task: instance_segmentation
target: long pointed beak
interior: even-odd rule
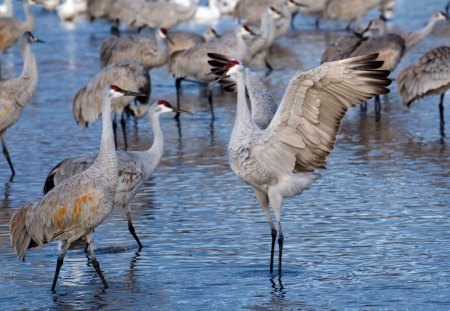
[[[35,41],[37,43],[45,43],[45,41],[41,39],[36,38]]]
[[[184,113],[192,115],[194,115],[192,112],[185,110],[173,108],[172,107],[173,111],[173,112],[178,113]]]
[[[139,97],[148,96],[142,93],[139,93],[131,91],[121,89],[123,90],[119,91],[125,95],[123,96],[132,96]]]
[[[216,78],[214,82],[212,82],[209,84],[209,88],[211,88],[215,85],[219,83],[221,83],[219,82],[227,77],[229,76],[225,73],[224,74]]]
[[[167,35],[166,38],[168,42],[172,45],[175,45],[173,40],[171,39],[169,35]]]

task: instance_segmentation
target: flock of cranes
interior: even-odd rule
[[[38,4],[49,8],[66,5],[65,11],[85,12],[91,20],[102,18],[111,21],[114,35],[104,40],[99,51],[100,71],[73,96],[73,114],[76,122],[84,128],[102,116],[102,134],[98,153],[64,159],[51,170],[44,184],[44,196],[39,201],[23,205],[13,216],[10,223],[11,241],[18,257],[23,260],[28,249],[46,244],[54,240],[62,241],[63,249],[58,259],[52,286],[54,292],[65,255],[73,241],[83,238],[90,253],[90,261],[107,289],[107,284],[94,253],[93,230],[105,220],[115,206],[126,209],[129,230],[139,247],[143,246],[132,224],[131,201],[159,164],[164,150],[164,141],[159,119],[162,113],[191,113],[181,109],[181,82],[187,78],[211,85],[220,84],[225,90],[237,93],[237,112],[228,147],[229,164],[236,175],[255,189],[256,198],[268,220],[272,238],[269,272],[273,272],[275,245],[278,240],[278,274],[281,275],[284,237],[281,221],[281,209],[284,198],[300,194],[320,177],[318,170],[326,168],[327,157],[333,150],[346,110],[376,97],[376,113],[380,113],[380,95],[388,93],[391,80],[387,77],[398,65],[404,54],[429,34],[437,22],[449,19],[445,12],[436,12],[423,29],[407,35],[388,32],[385,21],[392,17],[394,0],[330,0],[326,1],[286,0],[210,0],[209,7],[199,7],[196,0],[88,0],[81,11],[81,1],[33,0]],[[341,37],[324,51],[321,65],[309,71],[299,71],[291,78],[281,101],[278,105],[260,78],[247,67],[259,59],[267,68],[267,74],[274,70],[271,64],[271,48],[276,39],[285,36],[298,12],[312,15],[319,19],[333,19],[352,24],[376,6],[380,9],[381,19],[372,20],[363,31]],[[23,71],[18,78],[0,81],[0,133],[4,155],[11,171],[11,180],[16,174],[6,144],[5,133],[19,118],[21,112],[34,94],[38,84],[38,67],[30,45],[43,41],[34,37],[34,18],[29,8],[30,0],[22,0],[26,21],[20,22],[10,16],[0,17],[0,52],[19,42],[23,57]],[[441,134],[444,135],[444,93],[450,86],[450,47],[438,47],[427,52],[415,65],[400,72],[398,77],[399,93],[407,105],[427,95],[440,95]],[[127,109],[137,116],[148,115],[154,135],[154,143],[145,151],[128,151],[125,114]],[[169,72],[174,77],[177,97],[176,108],[163,99],[151,103],[151,68],[168,65]],[[220,35],[211,27],[202,34],[181,30],[167,29],[192,19],[213,21],[227,14],[233,14],[244,23]],[[120,28],[125,26],[138,31],[144,28],[154,29],[153,34],[120,35]],[[117,122],[118,113],[124,137],[124,151],[118,151]],[[208,101],[214,118],[212,92],[208,91]],[[128,109],[133,101],[139,102],[138,108]],[[11,12],[11,3],[6,1],[7,12]]]

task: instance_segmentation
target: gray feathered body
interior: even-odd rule
[[[146,26],[153,28],[171,28],[177,25],[177,24],[191,20],[194,16],[197,9],[197,5],[196,0],[190,0],[188,8],[180,4],[172,2],[148,2],[146,6],[143,7],[141,11],[136,13],[135,20],[135,24],[137,27]]]
[[[360,56],[372,54],[377,53],[379,54],[378,59],[384,61],[383,65],[381,69],[386,70],[392,71],[396,68],[399,63],[405,52],[406,48],[405,42],[403,38],[396,34],[390,33],[384,35],[371,37],[367,40],[362,42],[350,56]]]
[[[351,54],[363,43],[363,39],[353,35],[340,36],[335,42],[334,42],[329,45],[324,52],[321,58],[321,64],[327,62],[339,60],[350,57]]]
[[[400,72],[397,79],[398,83],[398,90],[404,103],[409,106],[415,101],[428,95],[440,95],[446,92],[450,87],[450,47],[446,46],[442,46],[430,50],[421,57],[415,65],[404,69]]]
[[[37,88],[38,78],[38,71],[36,61],[29,44],[23,41],[22,46],[22,53],[24,60],[23,70],[19,77],[14,79],[6,80],[0,82],[0,134],[15,123],[18,119],[23,109],[33,96]]]
[[[73,114],[76,121],[82,128],[87,127],[88,123],[94,122],[101,115],[101,92],[106,85],[115,84],[124,89],[148,95],[144,98],[137,98],[143,103],[147,103],[150,96],[151,88],[151,83],[148,70],[140,63],[133,61],[124,61],[109,65],[102,69],[89,83],[86,87],[79,90],[73,100]],[[112,100],[112,111],[118,113],[122,113],[127,105],[128,105],[136,98],[127,96]]]
[[[368,13],[372,9],[378,6],[378,7],[383,8],[387,6],[386,2],[394,2],[391,0],[329,0],[323,13],[321,18],[328,19],[338,20],[342,21],[351,22],[358,20]]]
[[[148,69],[159,67],[165,65],[169,58],[169,48],[167,42],[158,33],[155,39],[135,35],[119,38],[112,36],[104,40],[101,46],[100,53],[100,57],[101,69],[108,65],[125,61],[136,61],[142,64]]]
[[[175,31],[170,31],[169,35],[172,42],[169,45],[170,51],[170,55],[178,51],[186,50],[198,44],[204,43],[205,39],[200,35],[196,33],[189,31],[177,30]]]

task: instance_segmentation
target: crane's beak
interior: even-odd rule
[[[125,95],[123,96],[130,96],[141,97],[148,96],[142,93],[139,93],[131,91],[125,90],[124,91],[123,89],[119,91],[123,94]]]
[[[37,43],[45,43],[45,41],[41,39],[37,38],[36,37],[34,42]]]
[[[211,88],[215,85],[219,83],[224,79],[228,77],[229,76],[225,73],[215,79],[215,81],[214,81],[209,84],[209,88]]]
[[[174,41],[171,39],[169,35],[166,35],[166,38],[168,42],[172,45],[175,45]]]
[[[172,108],[173,112],[178,113],[185,113],[187,114],[194,115],[192,112],[185,110],[180,109]]]

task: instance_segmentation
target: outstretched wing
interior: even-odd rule
[[[376,70],[384,63],[379,61],[374,61],[378,55],[362,56],[324,64],[310,71],[297,73],[290,82],[275,116],[268,128],[263,133],[259,143],[255,145],[253,152],[264,163],[265,159],[272,159],[267,163],[267,167],[271,167],[275,162],[284,171],[312,171],[326,166],[326,158],[333,149],[342,119],[348,109],[378,94],[385,94],[390,91],[386,88],[391,82],[387,78],[389,71]]]
[[[450,47],[442,46],[430,50],[421,57],[416,65],[407,68],[401,71],[398,76],[398,89],[403,101],[407,106],[411,105],[413,101],[423,97],[434,91],[438,91],[450,84]]]

